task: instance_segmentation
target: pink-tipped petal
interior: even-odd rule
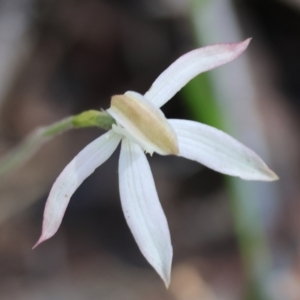
[[[178,137],[179,148],[180,156],[196,161],[216,171],[226,174],[239,177],[246,180],[251,180],[272,181],[278,179],[277,175],[271,170],[267,166],[257,154],[230,136],[223,132],[207,125],[192,121],[182,120],[169,120]]]
[[[85,147],[65,168],[56,180],[51,190],[45,207],[43,223],[42,233],[38,241],[35,245],[34,248],[44,241],[52,237],[58,229],[60,225],[66,209],[72,195],[85,179],[93,173],[95,169],[103,163],[110,157],[117,147],[122,137],[111,130],[98,138]]]
[[[172,64],[155,80],[150,89],[146,92],[145,97],[159,108],[169,100],[183,87],[192,79],[201,73],[212,69],[232,61],[245,51],[251,39],[248,39],[240,43],[224,44],[218,44],[205,47],[194,50],[182,56]]]
[[[119,183],[122,208],[129,227],[143,255],[161,277],[167,286],[169,285],[172,259],[173,254],[169,230],[166,218],[160,204],[152,175],[147,159],[140,146],[125,139],[122,142],[119,165]]]

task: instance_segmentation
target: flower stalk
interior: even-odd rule
[[[113,118],[108,113],[94,110],[88,110],[77,115],[68,117],[51,125],[39,128],[29,135],[14,149],[0,159],[0,178],[8,174],[15,169],[20,167],[29,159],[48,141],[54,137],[67,131],[73,129],[92,127],[96,127],[109,130],[115,122]]]

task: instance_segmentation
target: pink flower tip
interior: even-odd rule
[[[42,234],[39,239],[36,243],[32,248],[32,250],[36,248],[38,246],[45,241],[51,237],[44,236],[43,234]]]

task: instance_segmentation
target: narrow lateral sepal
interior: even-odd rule
[[[57,231],[61,223],[71,197],[84,180],[94,172],[94,170],[107,160],[115,150],[120,142],[121,138],[118,134],[111,130],[98,138],[85,147],[65,168],[56,180],[51,190],[45,207],[43,222],[42,233],[38,241],[33,248],[37,247],[42,242],[52,237]]]
[[[145,93],[144,97],[158,107],[162,106],[168,101],[182,88],[192,79],[201,73],[213,69],[229,62],[237,58],[241,54],[243,53],[250,43],[251,39],[248,39],[242,42],[236,43],[217,44],[204,47],[193,50],[183,55],[173,63],[163,72],[159,76],[154,82],[149,90]]]
[[[178,137],[179,144],[180,156],[196,161],[218,172],[233,176],[237,176],[243,179],[248,180],[273,181],[278,179],[278,176],[271,170],[268,167],[258,155],[253,151],[222,131],[207,125],[198,122],[183,120],[174,120],[168,120],[173,127]]]
[[[170,282],[172,258],[173,254],[169,229],[166,218],[159,200],[150,167],[142,148],[138,145],[123,138],[119,163],[119,183],[121,203],[125,218],[130,229],[140,250],[144,256],[164,281],[165,285],[168,287]]]

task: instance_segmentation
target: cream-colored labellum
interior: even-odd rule
[[[161,111],[145,99],[140,95],[136,93],[139,97],[133,96],[132,94],[128,95],[117,95],[112,97],[111,103],[111,107],[106,111],[116,120],[118,124],[122,126],[126,132],[126,137],[131,138],[134,142],[138,142],[146,152],[152,154],[154,151],[162,155],[172,154],[179,155],[177,136],[175,132]]]

